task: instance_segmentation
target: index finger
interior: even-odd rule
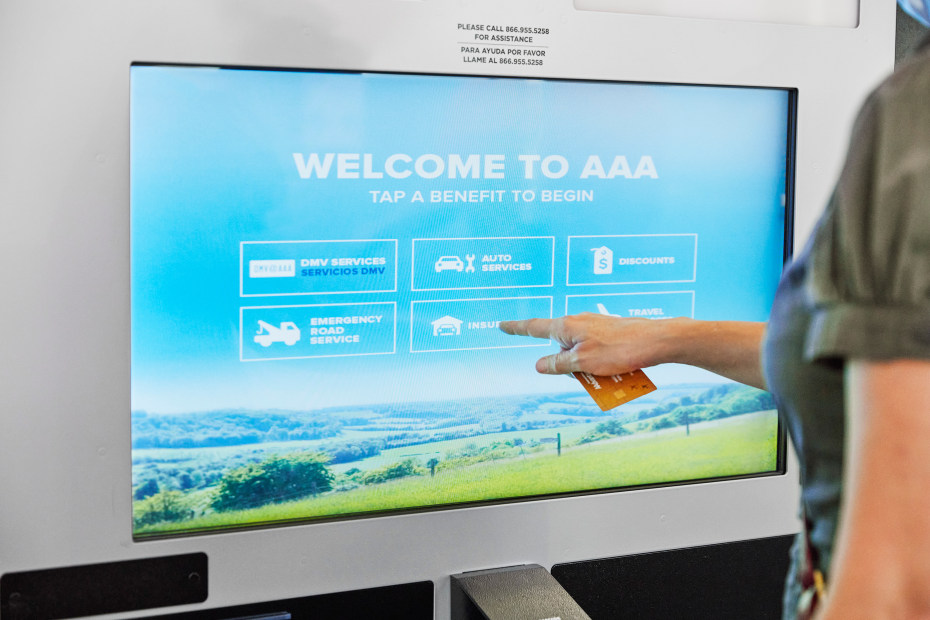
[[[529,319],[510,321],[499,321],[499,328],[507,334],[549,339],[553,338],[553,331],[555,328],[553,319],[533,318]]]

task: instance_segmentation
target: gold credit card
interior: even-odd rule
[[[636,370],[631,372],[617,375],[601,376],[583,372],[574,372],[573,375],[582,385],[602,411],[606,411],[656,390],[656,386],[646,375],[642,370]]]

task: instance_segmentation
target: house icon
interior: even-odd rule
[[[434,336],[449,336],[460,335],[461,331],[462,320],[447,315],[433,321],[432,322]]]

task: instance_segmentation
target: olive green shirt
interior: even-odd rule
[[[856,122],[846,163],[832,198],[806,247],[784,273],[772,310],[763,350],[765,375],[799,456],[803,510],[810,524],[810,536],[819,568],[828,576],[842,491],[844,424],[843,368],[846,359],[886,360],[900,358],[930,359],[930,38],[867,99]],[[789,574],[785,618],[794,618],[792,606],[798,588]]]

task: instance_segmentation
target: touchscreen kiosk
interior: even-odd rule
[[[811,11],[797,2],[758,12],[717,0],[701,11],[667,2],[661,15],[626,0],[366,0],[326,1],[4,0],[0,4],[0,326],[0,615],[123,618],[208,612],[215,617],[301,617],[291,604],[224,614],[227,608],[307,598],[330,601],[316,617],[376,617],[415,601],[414,618],[450,619],[451,577],[528,564],[544,573],[574,563],[793,535],[797,530],[798,472],[769,395],[692,368],[671,365],[645,369],[658,390],[602,412],[574,377],[537,375],[534,361],[559,349],[554,342],[504,335],[502,320],[592,312],[655,321],[678,317],[765,321],[784,260],[806,239],[834,184],[855,110],[893,61],[894,5],[886,0],[838,1]]]
[[[770,395],[685,366],[649,370],[660,390],[613,411],[602,412],[574,379],[536,375],[533,361],[554,348],[548,341],[514,338],[497,329],[500,320],[595,312],[654,320],[682,317],[765,321],[790,240],[795,92],[785,89],[385,73],[261,70],[243,68],[135,65],[131,70],[130,131],[134,532],[138,537],[306,519],[329,518],[784,472],[784,439]]]

